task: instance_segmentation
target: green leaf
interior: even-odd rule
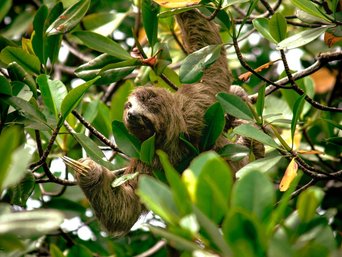
[[[26,171],[23,178],[19,180],[19,183],[16,182],[15,185],[7,189],[11,199],[9,203],[20,206],[26,206],[26,203],[28,199],[31,195],[35,187],[35,180],[36,180],[34,176],[31,172]],[[23,171],[19,171],[19,173],[21,172]]]
[[[299,216],[302,222],[308,223],[308,222],[312,220],[317,213],[317,209],[321,203],[322,200],[324,196],[324,193],[322,189],[317,187],[309,187],[309,188],[300,194],[297,203],[297,208]]]
[[[173,246],[177,249],[185,251],[196,251],[201,249],[201,247],[197,244],[176,234],[172,233],[160,228],[149,226],[149,230],[150,229],[152,233],[156,234],[164,238],[173,243]]]
[[[41,122],[42,123],[46,125],[47,125],[46,117],[45,117],[43,113],[30,103],[26,101],[21,98],[14,96],[10,97],[4,98],[2,99],[8,104],[14,107],[16,110],[21,111],[26,114],[26,118]]]
[[[277,42],[279,42],[285,39],[286,38],[287,30],[287,22],[285,18],[281,13],[277,12],[273,14],[269,22],[269,24],[270,32],[272,36],[276,41]]]
[[[51,257],[65,257],[65,256],[61,250],[54,244],[50,244],[50,253]]]
[[[61,114],[63,119],[65,119],[74,108],[78,105],[86,91],[93,85],[95,81],[99,79],[101,77],[97,77],[87,82],[86,82],[70,91],[63,100],[61,106]]]
[[[45,235],[47,233],[57,230],[62,222],[64,221],[64,216],[61,212],[53,210],[43,209],[45,210],[28,211],[18,212],[14,213],[4,214],[0,216],[0,234],[9,233],[28,238]]]
[[[2,253],[5,252],[9,252],[7,253],[14,252],[23,251],[27,250],[26,247],[26,246],[16,235],[8,234],[1,234],[0,237],[0,248],[2,249]]]
[[[291,124],[291,136],[292,146],[294,142],[293,143],[294,136],[296,129],[297,122],[300,116],[303,109],[304,103],[305,103],[305,99],[306,95],[305,94],[298,98],[294,105],[293,110],[293,116]]]
[[[276,39],[274,39],[270,32],[269,20],[266,18],[255,18],[257,19],[253,19],[252,23],[253,23],[254,28],[265,38],[271,42],[275,44],[277,43]]]
[[[38,58],[38,57],[28,53],[24,50],[20,48],[11,46],[7,46],[1,51],[0,56],[0,61],[1,61],[7,65],[8,65],[13,62],[15,62],[21,66],[23,68],[29,73],[34,74],[39,74],[40,72],[40,62]]]
[[[155,133],[154,135],[144,141],[141,145],[140,156],[140,160],[147,164],[151,165],[154,159],[155,153]]]
[[[119,148],[121,150],[126,154],[131,157],[135,158],[139,158],[140,156],[141,143],[140,142],[136,137],[130,134],[122,122],[121,122],[114,120],[112,123],[112,130],[115,141]]]
[[[56,119],[58,118],[61,108],[62,102],[65,97],[67,94],[67,90],[65,86],[61,81],[57,80],[50,80],[47,75],[43,74],[42,74],[37,77],[37,82],[40,88],[43,100],[50,111],[52,113],[55,115]]]
[[[157,43],[158,27],[158,16],[160,8],[159,5],[150,0],[144,0],[142,3],[142,15],[143,25],[146,32],[146,35],[148,39],[150,46],[152,47]]]
[[[0,94],[11,96],[12,94],[12,90],[11,86],[9,82],[4,76],[0,76]]]
[[[105,157],[103,153],[97,145],[87,136],[83,134],[79,133],[72,133],[72,135],[77,141],[77,142],[81,144],[84,149],[91,159],[110,170],[116,169],[115,168],[115,166],[111,163],[107,161],[104,161]]]
[[[277,44],[277,50],[283,49],[285,49],[283,50],[296,48],[307,44],[311,42],[317,38],[327,30],[331,26],[320,26],[320,27],[308,29],[297,33],[283,40]]]
[[[270,146],[275,148],[279,148],[279,147],[275,141],[270,136],[266,134],[262,131],[251,125],[247,124],[243,124],[241,125],[240,125],[233,130],[234,132],[235,133],[241,136],[250,138],[258,141],[262,143]]]
[[[200,144],[200,149],[205,150],[207,150],[211,148],[215,143],[217,139],[221,134],[224,128],[225,124],[224,112],[220,104],[221,103],[215,103],[209,107],[204,116],[205,123],[206,125],[203,130],[201,139]]]
[[[38,10],[34,18],[33,24],[34,32],[35,32],[32,39],[32,46],[34,51],[36,55],[39,59],[42,64],[46,64],[47,58],[45,54],[45,39],[46,41],[45,32],[45,26],[44,26],[46,19],[48,15],[48,9],[46,5],[42,5]]]
[[[220,156],[229,160],[234,161],[238,161],[248,156],[250,152],[250,149],[247,147],[243,145],[237,144],[226,144],[219,152]]]
[[[277,155],[273,156],[272,155],[264,158],[259,159],[249,163],[238,171],[236,175],[237,178],[240,178],[252,171],[257,170],[265,172],[274,168],[277,163],[282,159],[282,156]]]
[[[221,222],[224,216],[228,209],[228,207],[233,178],[232,177],[232,172],[226,162],[217,154],[213,152],[206,152],[197,157],[199,163],[203,164],[199,167],[197,167],[199,173],[196,186],[195,193],[195,203],[198,208],[208,217],[215,223],[218,224]],[[191,165],[188,169],[192,169]]]
[[[10,9],[12,5],[12,0],[2,0],[0,3],[0,22],[2,22],[2,21]]]
[[[132,173],[126,174],[116,178],[112,183],[111,185],[113,188],[118,187],[130,180],[134,179],[135,178],[139,175],[139,172],[134,172],[136,173]]]
[[[258,114],[260,118],[261,117],[263,116],[263,112],[265,101],[265,90],[266,86],[264,84],[263,86],[259,88],[258,92],[258,96],[256,104],[256,108],[257,114]]]
[[[9,167],[11,163],[11,157],[16,147],[18,146],[19,142],[19,130],[15,127],[10,127],[2,132],[0,135],[0,152],[2,153],[0,156],[0,190],[4,188],[3,184],[6,179],[7,179]]]
[[[37,86],[32,76],[23,69],[20,65],[15,62],[13,62],[9,64],[7,68],[11,80],[16,82],[19,81],[24,83],[29,87],[32,92],[35,99],[37,99]]]
[[[170,189],[164,184],[149,176],[143,175],[139,177],[139,184],[137,192],[139,196],[141,201],[151,210],[162,218],[168,223],[172,224],[176,224],[180,217],[178,209],[173,200],[172,193]]]
[[[296,7],[316,17],[324,20],[329,22],[330,21],[327,15],[324,15],[318,8],[314,3],[309,0],[291,0],[291,3]]]
[[[110,110],[111,114],[111,119],[113,120],[117,120],[122,121],[124,109],[124,105],[128,98],[128,97],[133,89],[134,89],[134,85],[132,81],[130,80],[126,80],[116,91],[111,100],[111,106]]]
[[[157,153],[166,175],[167,180],[170,186],[172,191],[173,199],[178,209],[183,216],[187,215],[191,213],[192,206],[189,193],[188,192],[185,185],[182,181],[180,177],[178,172],[172,166],[166,154],[160,150],[158,150]]]
[[[24,177],[27,170],[28,165],[32,158],[32,154],[31,154],[29,149],[22,147],[20,147],[13,152],[10,159],[11,161],[7,174],[2,183],[2,187],[6,188],[10,186],[12,186],[16,184]]]
[[[222,236],[222,234],[219,229],[217,225],[215,224],[197,208],[194,205],[193,210],[193,211],[196,215],[198,221],[201,226],[207,233],[209,238],[220,250],[222,254],[222,256],[232,256],[231,251],[229,247]]]
[[[80,244],[76,244],[78,245],[73,245],[69,251],[68,252],[67,257],[72,257],[76,256],[85,257],[93,257],[93,254],[91,250],[86,247],[87,246]]]
[[[60,48],[63,35],[62,34],[52,35],[46,35],[46,33],[45,32],[45,37],[48,37],[46,38],[44,47],[45,49],[45,58],[49,58],[50,62],[53,64],[57,61]],[[47,27],[52,24],[52,22],[58,18],[61,14],[63,11],[63,4],[62,2],[58,2],[51,10],[46,20],[45,19],[45,24],[44,28],[46,32],[46,28]]]
[[[232,195],[232,201],[231,203],[232,207],[240,208],[245,210],[251,215],[255,215],[262,223],[266,224],[272,212],[275,201],[274,189],[273,185],[266,175],[260,172],[255,170],[250,172],[241,178],[237,181],[233,188]]]
[[[245,102],[238,96],[225,93],[220,93],[217,95],[217,99],[221,105],[225,113],[227,113],[237,118],[243,119],[246,120],[253,120],[253,115],[251,111]]]
[[[227,217],[223,224],[223,228],[222,228],[225,240],[229,245],[233,253],[233,256],[258,257],[266,256],[266,239],[265,234],[260,223],[249,213],[241,209],[234,209]]]
[[[179,72],[180,82],[190,84],[200,80],[203,75],[204,70],[212,64],[219,58],[222,45],[210,45],[203,48],[188,55],[184,60],[180,68]]]
[[[86,46],[97,51],[108,54],[121,60],[126,60],[133,59],[126,50],[123,49],[119,44],[112,40],[99,34],[93,32],[87,31],[76,31],[72,34],[74,35],[80,39]]]
[[[88,9],[90,5],[90,0],[80,0],[71,6],[62,13],[49,27],[46,32],[48,36],[64,33],[66,33],[72,30],[82,19],[88,10]]]

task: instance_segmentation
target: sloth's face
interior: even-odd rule
[[[124,109],[124,113],[123,117],[124,123],[128,130],[142,141],[143,141],[150,137],[155,133],[158,134],[160,126],[160,124],[156,124],[162,117],[161,111],[165,108],[160,106],[163,105],[163,101],[159,95],[159,89],[143,87],[136,89],[129,97],[125,105]],[[161,115],[161,117],[157,116]]]

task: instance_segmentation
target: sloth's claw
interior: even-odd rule
[[[90,170],[90,167],[86,165],[81,162],[75,160],[69,157],[65,156],[64,156],[62,157],[61,157],[64,162],[67,166],[71,168],[76,172],[82,176],[87,176]]]

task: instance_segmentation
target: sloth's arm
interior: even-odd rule
[[[218,45],[222,43],[217,25],[212,21],[207,20],[199,14],[197,10],[193,10],[184,12],[177,15],[176,18],[180,27],[184,46],[188,53],[191,53],[209,45]],[[232,76],[229,69],[227,64],[226,53],[222,45],[221,54],[218,60],[207,69],[205,70],[202,78],[202,82],[211,86],[218,86],[218,91],[228,91],[230,86],[232,82]]]

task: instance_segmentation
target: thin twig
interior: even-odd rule
[[[160,249],[166,245],[166,241],[165,240],[161,240],[156,243],[156,244],[146,251],[138,255],[134,256],[135,257],[147,257],[152,255],[159,251]]]
[[[102,142],[113,150],[122,154],[124,154],[120,149],[109,140],[101,133],[88,122],[75,110],[73,110],[72,113],[80,122],[82,124],[95,136]],[[126,158],[128,158],[127,155]]]

